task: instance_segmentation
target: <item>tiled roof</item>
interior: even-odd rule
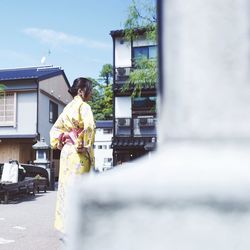
[[[127,148],[143,148],[147,150],[153,150],[156,146],[156,142],[152,142],[152,138],[136,138],[128,137],[130,138],[123,137],[125,138],[119,137],[121,138],[114,138],[112,141],[112,147],[116,149],[118,148],[122,149],[123,148],[129,149]]]
[[[31,67],[23,68],[5,69],[1,69],[0,72],[0,81],[13,80],[30,79],[34,79],[41,80],[58,75],[63,74],[65,78],[66,78],[63,70],[58,67],[42,66],[44,67]],[[66,81],[68,82],[67,78]]]
[[[119,29],[121,30],[114,30],[110,31],[110,35],[113,37],[123,37],[125,34],[125,30],[123,29]],[[137,27],[139,28],[134,28],[134,33],[137,34],[141,35],[145,33],[145,31],[149,28],[143,27]]]
[[[96,121],[96,127],[99,128],[113,128],[113,121],[111,120],[98,120],[100,121]]]
[[[0,135],[0,139],[18,139],[16,138],[21,139],[27,139],[36,138],[37,136],[37,134],[30,134],[18,135],[14,134],[10,134],[8,135]]]
[[[110,30],[110,34],[113,38],[114,37],[124,36],[125,32],[124,34],[124,30],[112,30],[111,32]]]

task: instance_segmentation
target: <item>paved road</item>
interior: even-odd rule
[[[4,250],[55,250],[63,248],[63,243],[59,240],[60,236],[58,232],[53,227],[56,198],[56,191],[49,191],[46,193],[42,193],[36,194],[35,198],[31,196],[13,201],[8,204],[0,204],[0,249]]]

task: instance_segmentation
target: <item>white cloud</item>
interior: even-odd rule
[[[39,39],[41,42],[46,43],[53,46],[56,46],[64,44],[69,45],[82,45],[89,48],[97,48],[101,49],[110,48],[111,46],[112,45],[108,44],[88,39],[64,33],[64,32],[55,31],[50,29],[29,28],[26,28],[23,32],[28,35],[35,38]]]

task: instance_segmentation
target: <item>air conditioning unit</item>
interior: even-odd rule
[[[139,126],[142,127],[150,127],[154,126],[154,118],[140,118],[139,121]]]
[[[120,68],[117,68],[117,75],[120,76],[125,76],[126,74],[126,69],[122,67],[118,67]]]
[[[121,80],[122,81],[127,80],[131,71],[131,67],[119,67],[117,68],[116,69],[116,74],[117,80]]]
[[[118,126],[123,127],[131,126],[130,125],[130,120],[125,118],[119,118],[118,121]]]

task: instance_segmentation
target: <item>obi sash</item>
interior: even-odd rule
[[[62,133],[60,134],[58,140],[59,138],[59,140],[63,145],[68,143],[69,144],[76,144],[77,139],[80,133],[82,133],[83,129],[79,128],[81,129],[71,129],[73,130],[67,133],[68,134]]]

